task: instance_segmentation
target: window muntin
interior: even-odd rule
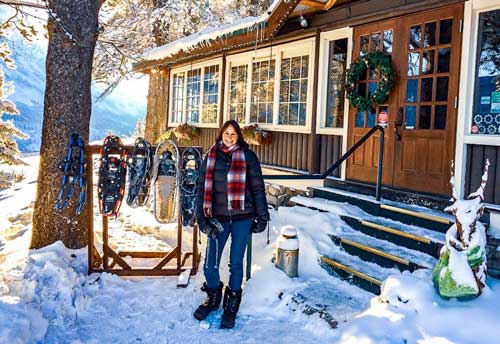
[[[219,65],[212,65],[204,67],[203,88],[203,102],[201,123],[216,123],[218,110],[219,88]]]
[[[473,110],[472,127],[477,126],[477,133],[487,135],[500,135],[500,59],[499,55],[500,31],[500,9],[479,13],[478,40],[476,63],[475,85],[473,101]]]
[[[250,115],[250,122],[266,124],[272,124],[273,122],[274,85],[275,73],[275,59],[271,60],[267,60],[254,62],[252,66],[251,98]]]
[[[283,125],[305,125],[306,117],[306,113],[308,81],[309,55],[289,58],[283,58],[281,62],[280,94],[279,109],[278,124]]]
[[[199,68],[194,70],[188,71],[187,76],[187,106],[186,110],[188,122],[195,122],[195,123],[199,121],[200,100],[201,86],[200,88],[201,80],[201,69]]]
[[[172,109],[171,116],[172,122],[176,123],[178,122],[182,122],[183,118],[184,98],[184,90],[185,72],[181,72],[173,74],[172,100]]]
[[[348,39],[344,37],[343,39],[333,40],[329,42],[328,69],[328,78],[326,104],[326,113],[324,127],[329,128],[342,128],[344,125],[345,91],[344,82],[347,65],[347,49]]]
[[[230,71],[229,90],[229,112],[228,110],[229,119],[233,119],[240,123],[245,123],[246,104],[247,80],[248,66],[246,65],[232,66]]]
[[[220,64],[211,64],[203,66],[198,65],[181,68],[172,71],[171,85],[170,110],[170,123],[180,123],[185,122],[193,124],[217,124],[218,112],[219,108]]]

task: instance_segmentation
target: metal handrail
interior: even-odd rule
[[[376,192],[376,198],[379,202],[381,195],[381,190],[382,168],[384,145],[384,131],[385,127],[377,124],[372,128],[343,155],[322,174],[302,175],[263,175],[264,179],[274,179],[297,180],[314,180],[325,179],[348,158],[371,136],[378,130],[380,131],[380,137],[379,152],[377,173]]]

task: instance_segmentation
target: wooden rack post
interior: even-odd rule
[[[92,155],[100,153],[101,145],[91,145],[85,147],[88,183],[87,200],[89,221],[88,236],[88,273],[99,272],[107,272],[116,274],[122,276],[166,276],[179,275],[186,270],[191,269],[191,275],[195,275],[198,269],[201,255],[198,251],[198,245],[197,238],[198,226],[196,223],[193,228],[193,246],[192,251],[186,252],[182,252],[182,240],[183,228],[180,216],[180,207],[177,207],[177,246],[166,252],[158,251],[116,251],[109,246],[108,220],[108,216],[102,216],[103,241],[102,246],[102,255],[96,247],[94,237],[93,170],[93,162]],[[153,268],[145,267],[131,267],[122,257],[161,259]],[[130,153],[134,147],[126,146],[127,151]],[[189,258],[191,258],[191,265],[189,268],[186,264]],[[177,261],[175,265],[168,264],[174,259]],[[184,147],[179,147],[181,153]]]

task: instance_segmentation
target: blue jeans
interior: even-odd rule
[[[225,230],[215,239],[209,238],[207,244],[204,267],[204,272],[208,288],[217,288],[220,283],[219,266],[224,247],[231,233],[230,261],[229,266],[230,272],[229,287],[234,291],[240,291],[243,277],[243,260],[245,251],[250,233],[250,228],[252,223],[252,219],[245,219],[243,220],[233,221],[230,223],[221,223]]]

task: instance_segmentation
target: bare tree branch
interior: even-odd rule
[[[5,5],[19,6],[34,7],[32,8],[46,9],[46,6],[40,4],[27,1],[11,0],[0,0],[0,3],[7,4]]]

